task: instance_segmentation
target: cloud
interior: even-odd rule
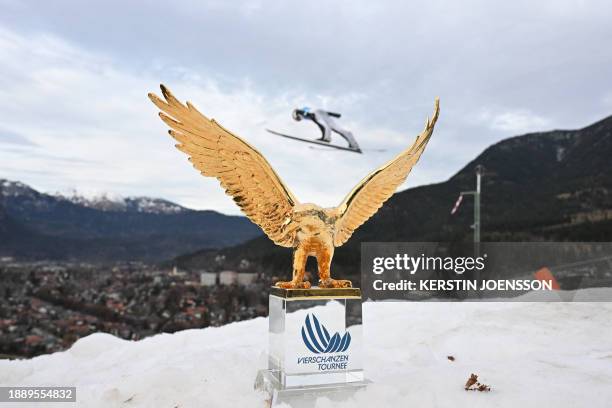
[[[14,145],[25,146],[30,146],[35,145],[25,137],[17,133],[10,130],[4,129],[0,127],[0,144]]]
[[[611,113],[612,111],[612,91],[610,91],[602,97],[602,103]]]
[[[487,125],[493,130],[499,131],[505,134],[523,134],[528,132],[532,132],[548,130],[551,125],[551,120],[535,114],[526,110],[514,110],[493,112],[490,110],[483,110],[478,116],[477,120]]]
[[[193,208],[210,208],[236,213],[237,209],[213,179],[203,179],[188,163],[183,154],[175,150],[163,124],[157,117],[155,108],[146,97],[147,91],[155,91],[160,80],[168,83],[179,98],[192,100],[208,116],[222,118],[221,122],[259,148],[298,197],[335,206],[358,180],[385,160],[376,155],[354,157],[349,161],[338,161],[338,151],[315,151],[302,144],[282,140],[264,131],[266,127],[293,131],[297,136],[312,137],[318,132],[315,126],[301,126],[291,120],[289,113],[292,107],[314,102],[322,106],[350,106],[360,101],[362,96],[356,93],[339,96],[319,94],[310,99],[300,93],[285,92],[273,98],[259,95],[246,80],[241,86],[223,90],[216,81],[204,79],[186,69],[160,74],[154,71],[134,75],[103,55],[89,52],[49,34],[24,36],[3,29],[0,33],[0,58],[6,79],[0,92],[0,109],[6,113],[5,127],[20,130],[23,140],[36,140],[36,144],[17,150],[3,149],[2,177],[21,180],[48,191],[78,190],[90,195],[109,194],[162,196]],[[355,121],[349,123],[355,131],[365,135],[360,140],[364,146],[385,146],[396,153],[412,141],[391,130]]]
[[[201,178],[174,149],[145,94],[164,81],[179,98],[192,100],[200,109],[259,148],[300,200],[335,206],[359,179],[411,143],[432,108],[434,96],[441,96],[441,117],[430,145],[404,187],[445,180],[493,142],[518,133],[585,126],[610,114],[612,48],[606,46],[612,34],[612,5],[605,1],[494,2],[475,0],[459,3],[443,1],[312,1],[298,3],[279,1],[177,1],[169,8],[167,2],[153,1],[143,4],[113,0],[83,4],[67,1],[3,1],[0,16],[0,126],[33,145],[0,144],[3,177],[18,179],[47,191],[70,190],[161,196],[188,206],[236,212],[235,204],[225,196],[214,180]],[[271,128],[306,137],[316,137],[317,129],[311,124],[293,122],[289,115],[293,107],[307,105],[342,112],[342,124],[353,131],[362,146],[387,150],[360,155],[310,149],[305,145],[272,137],[263,129]],[[80,158],[72,161],[56,162],[60,158]]]

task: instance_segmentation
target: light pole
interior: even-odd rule
[[[481,221],[480,207],[481,199],[481,180],[484,169],[482,165],[478,165],[475,170],[476,170],[476,190],[474,196],[474,243],[476,244],[480,243]]]
[[[474,222],[472,226],[474,230],[473,240],[475,245],[477,255],[479,252],[479,246],[481,234],[481,180],[484,173],[484,167],[481,165],[477,165],[475,169],[476,175],[476,189],[472,191],[465,191],[460,193],[460,198],[466,195],[474,195]],[[454,213],[457,209],[461,201],[458,201],[455,206],[451,213]]]
[[[451,215],[455,214],[462,202],[464,196],[469,195],[474,195],[474,222],[472,228],[474,229],[473,242],[474,257],[480,257],[481,249],[480,241],[481,239],[481,180],[484,173],[484,167],[480,165],[475,166],[476,180],[476,189],[472,191],[465,191],[461,192],[454,206],[451,211]],[[480,281],[480,270],[474,270],[474,278],[478,281]]]

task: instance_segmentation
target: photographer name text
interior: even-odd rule
[[[526,279],[504,280],[464,280],[454,279],[445,280],[435,279],[415,281],[402,280],[394,282],[385,282],[379,279],[373,281],[373,289],[379,291],[469,291],[473,290],[488,291],[514,291],[553,290],[553,282],[549,280],[534,280]]]
[[[375,279],[372,283],[373,289],[377,291],[548,291],[553,290],[553,281],[549,280],[527,279],[457,279],[450,278],[444,279],[420,279],[401,279],[393,281],[386,281],[382,279]],[[477,257],[457,257],[427,256],[423,254],[416,256],[405,254],[397,254],[391,257],[373,257],[372,270],[373,275],[382,275],[385,271],[403,272],[411,276],[418,275],[418,272],[426,271],[450,272],[459,278],[466,272],[482,272],[485,268],[487,254]]]

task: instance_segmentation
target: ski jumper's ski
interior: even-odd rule
[[[361,154],[362,153],[361,149],[355,149],[347,147],[331,144],[323,141],[307,139],[302,138],[285,134],[268,129],[265,129],[269,132],[275,135],[287,138],[294,140],[315,144],[331,148],[348,151]]]

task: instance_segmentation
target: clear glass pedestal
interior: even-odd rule
[[[271,406],[285,401],[294,406],[299,406],[301,401],[307,405],[309,399],[324,395],[333,399],[342,399],[368,383],[364,376],[362,357],[362,320],[361,291],[357,288],[348,288],[326,289],[321,288],[301,289],[288,289],[272,288],[269,298],[269,336],[268,367],[258,372],[254,388],[269,393]]]

